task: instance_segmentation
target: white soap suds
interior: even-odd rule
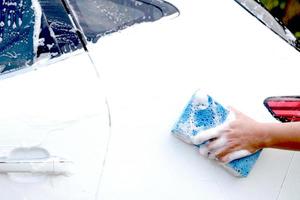
[[[17,3],[12,1],[6,1],[4,0],[2,4],[8,6],[17,6]]]
[[[189,144],[194,144],[198,145],[203,143],[208,140],[215,138],[219,136],[222,129],[226,128],[230,122],[232,122],[235,118],[234,113],[230,111],[226,119],[223,123],[221,123],[221,119],[217,114],[216,106],[212,106],[213,111],[216,115],[215,119],[215,123],[221,125],[216,126],[216,127],[205,130],[205,127],[201,126],[196,126],[195,123],[196,120],[195,115],[196,110],[202,109],[206,109],[209,105],[209,98],[207,94],[199,90],[194,94],[191,104],[192,104],[191,109],[190,117],[183,123],[179,123],[178,128],[185,134],[178,133],[174,133],[175,137],[176,136],[185,142]],[[194,135],[199,132],[203,132],[201,134],[197,134],[195,137]]]
[[[206,109],[209,105],[208,100],[208,96],[204,93],[202,91],[198,90],[195,94],[194,96],[193,103],[194,104],[199,108],[197,109]]]
[[[19,26],[23,25],[22,24],[22,19],[20,18],[19,17],[18,22]]]
[[[15,29],[16,29],[17,26],[15,22],[14,22],[12,26],[14,30]]]
[[[1,55],[4,57],[6,57],[15,59],[22,54],[18,53],[14,52],[16,51],[10,51],[12,52],[7,52],[4,54]]]
[[[51,52],[50,55],[54,57],[58,55],[60,53],[56,52]]]
[[[221,149],[226,146],[227,142],[227,139],[224,137],[222,137],[214,141],[213,142],[214,142],[213,146],[209,146],[212,142],[208,142],[204,144],[199,147],[199,151],[200,155],[201,155],[210,159],[214,160],[218,160],[216,156],[216,151],[217,153],[219,149]]]
[[[219,137],[220,134],[222,129],[223,129],[223,126],[221,125],[219,126],[202,131],[201,134],[197,134],[197,135],[191,138],[192,143],[198,145],[203,143],[209,140]]]
[[[38,45],[40,46],[44,46],[45,38],[40,38],[38,41]]]
[[[197,145],[200,144],[204,143],[206,141],[219,137],[224,129],[226,129],[231,122],[235,120],[235,116],[233,112],[230,111],[225,121],[221,124],[213,128],[212,128],[202,131],[202,133],[195,136],[191,138],[192,143]],[[223,142],[225,141],[224,139]]]
[[[23,7],[23,0],[21,0],[19,4],[19,7]]]
[[[226,158],[225,162],[228,163],[234,160],[238,159],[251,155],[251,153],[247,150],[238,150],[240,151],[236,151],[229,154]]]
[[[39,0],[32,0],[32,8],[34,11],[35,17],[34,26],[33,43],[34,53],[36,53],[38,48],[39,42],[39,36],[41,29],[41,24],[42,12],[41,7],[38,1]]]
[[[195,132],[199,132],[204,130],[204,127],[197,127],[195,124],[195,118],[194,113],[195,115],[195,109],[204,109],[208,107],[209,105],[208,100],[208,96],[199,90],[194,94],[191,104],[192,104],[191,110],[192,108],[191,115],[186,122],[182,123],[180,123],[178,128],[184,132],[185,134],[178,133],[178,134],[175,133],[174,135],[185,142],[189,144],[195,144],[193,140],[193,133]]]
[[[203,127],[197,127],[195,124],[195,118],[193,114],[186,122],[182,123],[179,124],[179,129],[186,134],[174,134],[185,142],[191,144],[195,144],[193,140],[193,132],[198,132],[203,131]]]
[[[53,43],[51,44],[47,44],[48,49],[49,49],[50,51],[51,47],[52,49],[55,44]]]
[[[209,151],[213,152],[214,151],[218,150],[216,149],[220,149],[224,147],[225,147],[228,141],[226,137],[225,136],[221,136],[221,137],[214,141],[212,145],[210,146]]]
[[[288,40],[291,44],[294,44],[296,40],[296,38],[290,30],[285,28],[284,31],[285,29],[285,34]]]

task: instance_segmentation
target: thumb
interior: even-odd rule
[[[239,116],[243,114],[238,110],[235,108],[231,106],[227,107],[230,108],[228,109],[236,115],[234,116]]]

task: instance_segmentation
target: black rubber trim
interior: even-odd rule
[[[69,6],[68,5],[67,1],[65,0],[61,0],[62,3],[66,11],[71,18],[70,20],[75,24],[76,33],[79,39],[82,44],[83,48],[86,52],[88,52],[87,43],[87,42],[83,33],[78,22],[77,21]]]

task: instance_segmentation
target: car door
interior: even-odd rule
[[[70,59],[59,62],[47,67],[11,78],[0,80],[2,106],[0,128],[1,126],[1,160],[2,166],[6,163],[15,166],[1,167],[1,175],[2,199],[93,199],[97,190],[103,162],[105,158],[106,147],[109,134],[109,124],[108,113],[102,87],[87,55],[83,53]]]
[[[243,179],[237,178],[228,173],[220,166],[200,156],[196,149],[171,136],[170,131],[193,94],[197,89],[204,90],[222,103],[233,106],[255,119],[264,122],[276,122],[262,103],[268,96],[299,94],[298,81],[298,73],[299,52],[258,21],[233,1],[192,1],[172,1],[181,11],[180,17],[167,21],[161,21],[155,24],[146,24],[103,39],[102,43],[91,51],[94,60],[101,68],[108,90],[108,95],[112,109],[113,133],[99,195],[103,199],[218,199],[234,200],[245,199],[298,199],[298,153],[271,149],[264,150],[250,175]]]
[[[95,42],[104,35],[137,23],[157,20],[176,11],[174,7],[159,1],[84,1],[64,1],[28,0],[8,1],[2,0],[0,4],[1,9],[0,42],[0,70],[1,76],[0,84],[2,108],[0,114],[0,174],[1,198],[14,200],[25,199],[35,200],[42,199],[68,199],[72,200],[97,199],[107,153],[111,129],[110,107],[107,98],[105,83],[100,79],[100,74],[91,57],[87,44]],[[170,7],[172,12],[168,13]]]

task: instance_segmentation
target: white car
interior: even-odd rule
[[[107,25],[105,31],[98,35],[92,25],[101,22],[102,18],[95,18],[79,9],[86,5],[88,10],[93,6],[114,19],[126,19],[126,14],[115,18],[115,14],[132,13],[129,8],[116,9],[114,0],[100,1],[80,1],[71,0],[62,2],[72,6],[64,6],[73,20],[72,24],[76,29],[68,29],[77,34],[84,33],[82,38],[66,47],[64,37],[54,37],[58,50],[51,49],[52,40],[48,43],[40,37],[35,50],[44,50],[39,59],[28,54],[21,64],[13,62],[14,54],[8,54],[12,60],[5,60],[3,54],[0,58],[3,74],[0,83],[1,98],[0,127],[0,183],[1,199],[18,200],[94,200],[141,199],[238,200],[242,199],[287,200],[298,200],[300,184],[300,154],[296,152],[271,149],[264,150],[248,177],[239,179],[229,173],[216,163],[200,156],[196,148],[186,144],[171,135],[171,129],[196,89],[203,90],[224,104],[231,105],[257,120],[264,122],[276,121],[264,104],[265,98],[277,96],[297,96],[300,91],[297,87],[300,55],[298,51],[271,31],[233,0],[214,1],[170,0],[175,7],[163,1],[142,1],[143,5],[150,5],[161,11],[161,16],[153,15],[150,21],[162,18],[166,9],[167,17],[155,22],[139,24],[108,36],[102,36],[118,30]],[[56,23],[51,25],[44,10],[34,9],[35,16],[39,16],[54,29],[62,24]],[[276,33],[296,47],[295,38],[278,33],[279,29],[270,26]],[[49,6],[45,0],[38,1],[32,0],[33,6]],[[129,6],[139,6],[141,1],[130,1]],[[35,40],[39,36],[36,28],[31,30]],[[105,8],[92,4],[98,2],[107,4]],[[124,24],[117,20],[115,24],[122,23],[118,28],[124,28]],[[52,17],[59,13],[50,9]],[[24,62],[26,67],[15,70]],[[7,71],[4,63],[11,63]],[[276,117],[282,117],[269,108]],[[181,11],[179,17],[176,7]],[[238,1],[244,6],[249,4]]]

